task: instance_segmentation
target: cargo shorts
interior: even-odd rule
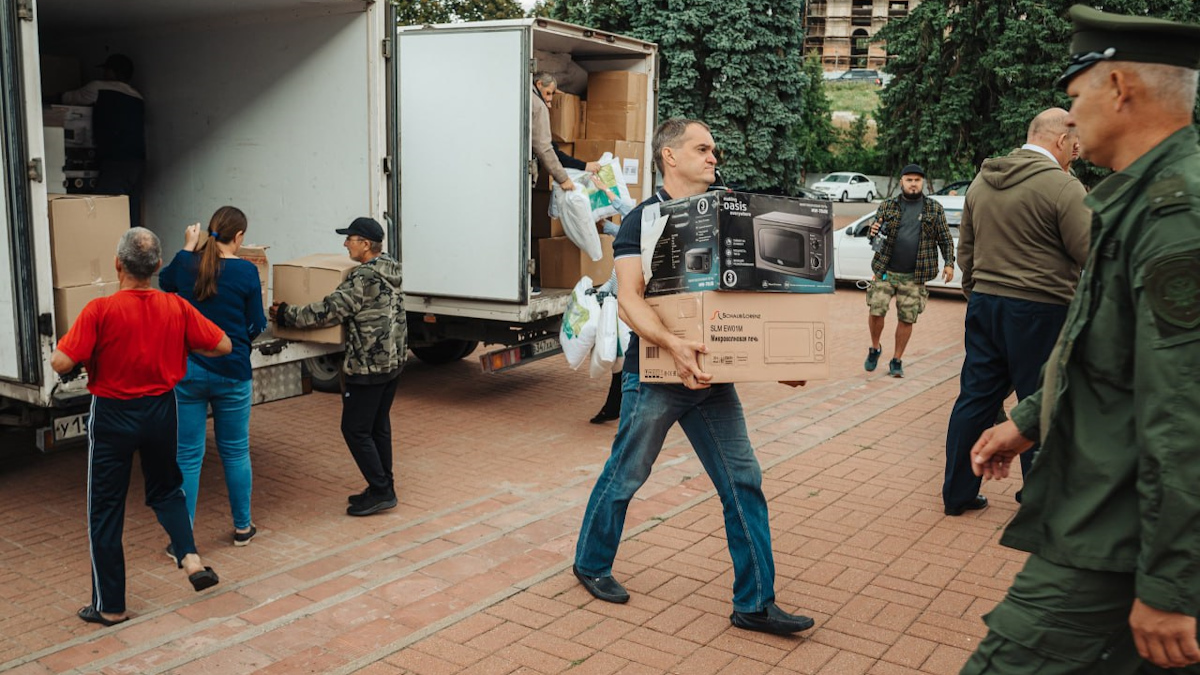
[[[899,321],[910,324],[915,324],[918,317],[926,307],[929,293],[924,283],[917,283],[913,274],[888,272],[885,279],[876,279],[867,287],[866,300],[871,316],[885,317],[894,296]]]
[[[1128,621],[1134,597],[1135,574],[1086,570],[1058,565],[1035,554],[1029,557],[1024,568],[1015,578],[1004,600],[983,619],[990,630],[961,671],[961,675],[1143,675],[1163,673],[1200,674],[1200,665],[1165,671],[1145,661],[1138,655]]]

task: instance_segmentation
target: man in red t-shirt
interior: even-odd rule
[[[124,510],[135,450],[139,455],[145,483],[146,501],[169,536],[180,566],[197,592],[218,584],[218,575],[197,555],[176,458],[177,419],[174,386],[186,373],[188,351],[209,357],[229,354],[232,342],[221,330],[180,297],[152,289],[149,281],[161,264],[161,249],[157,236],[141,227],[130,229],[121,239],[115,263],[120,283],[119,293],[88,302],[51,357],[51,365],[58,374],[67,374],[82,363],[88,372],[88,389],[93,395],[88,431],[89,447],[88,504],[89,538],[93,585],[92,602],[78,611],[80,619],[109,626],[126,621],[124,556],[122,541]]]

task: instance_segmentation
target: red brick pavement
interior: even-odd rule
[[[415,362],[404,374],[393,413],[402,504],[391,512],[358,520],[344,516],[345,496],[361,488],[339,434],[337,397],[319,394],[255,407],[252,419],[255,519],[261,534],[249,547],[234,548],[219,460],[209,452],[195,530],[201,551],[223,578],[216,590],[196,595],[162,553],[165,537],[135,486],[128,511],[125,537],[131,622],[110,629],[84,624],[71,615],[90,597],[83,501],[86,455],[74,450],[0,475],[0,670],[16,673],[503,673],[956,673],[984,631],[980,618],[1000,598],[1024,556],[997,546],[998,531],[1015,510],[1011,498],[997,498],[990,509],[960,518],[943,517],[940,501],[944,432],[961,362],[962,300],[936,297],[914,332],[903,381],[861,371],[866,342],[863,294],[847,289],[836,296],[831,355],[835,379],[794,390],[773,383],[739,386],[770,500],[779,603],[817,617],[817,627],[800,637],[774,637],[732,629],[728,620],[732,577],[716,493],[680,432],[672,433],[649,482],[632,505],[615,570],[634,596],[626,606],[594,602],[570,575],[569,566],[582,509],[616,427],[588,425],[608,384],[568,370],[558,358],[496,376],[481,375],[471,361],[434,369]],[[1012,482],[984,488],[993,497],[1012,494]]]

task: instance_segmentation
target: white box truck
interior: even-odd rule
[[[531,290],[532,265],[529,112],[535,49],[567,54],[584,69],[640,71],[655,80],[656,47],[648,43],[542,19],[431,26],[397,31],[392,4],[370,0],[224,0],[85,2],[74,0],[13,0],[0,11],[0,257],[8,272],[0,275],[0,425],[35,426],[42,449],[85,432],[86,391],[82,379],[64,383],[49,368],[55,333],[47,195],[50,175],[42,123],[43,81],[63,82],[63,64],[78,63],[82,83],[110,53],[125,53],[135,62],[134,84],[145,97],[147,150],[143,223],[162,238],[166,259],[182,246],[183,228],[229,203],[249,214],[248,241],[268,246],[275,262],[342,248],[333,230],[359,215],[374,216],[388,229],[386,249],[403,262],[411,348],[424,361],[463,359],[479,343],[500,345],[483,363],[492,371],[558,352],[556,336],[568,289]],[[302,362],[317,384],[335,382],[339,347],[273,339],[266,334],[254,348],[256,402],[299,393]],[[654,127],[654,91],[649,87],[647,130]],[[642,181],[651,182],[648,131]],[[54,65],[53,77],[42,71],[42,62]]]

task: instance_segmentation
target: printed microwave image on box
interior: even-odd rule
[[[699,247],[688,250],[685,254],[685,272],[692,274],[709,274],[712,269],[712,250],[707,247]]]
[[[816,217],[775,211],[753,217],[753,229],[755,244],[755,265],[760,269],[775,271],[816,281],[824,280],[827,274],[832,245],[831,220]]]
[[[764,362],[770,364],[823,363],[825,359],[825,324],[821,322],[767,322],[764,326]]]

